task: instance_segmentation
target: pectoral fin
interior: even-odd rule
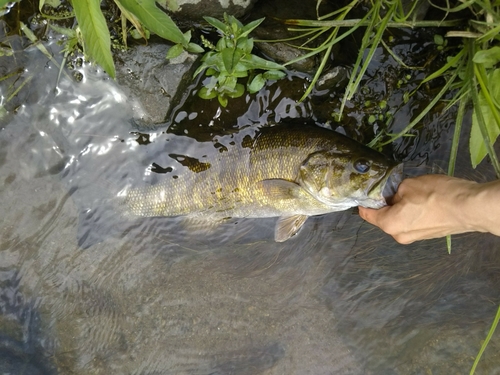
[[[283,242],[287,240],[298,232],[309,216],[303,215],[293,215],[295,216],[281,217],[279,218],[276,224],[275,231],[275,242]]]
[[[266,180],[259,181],[260,186],[265,196],[271,197],[277,199],[293,199],[298,198],[302,196],[307,193],[301,186],[294,182],[282,179],[268,179]]]

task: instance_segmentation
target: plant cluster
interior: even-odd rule
[[[473,103],[473,122],[469,145],[471,163],[475,168],[488,154],[498,176],[500,177],[500,163],[492,147],[500,133],[500,88],[494,83],[500,80],[500,71],[497,67],[500,60],[500,48],[497,44],[500,40],[500,1],[469,0],[461,2],[455,8],[430,5],[445,11],[445,20],[436,21],[416,20],[416,14],[421,2],[412,2],[410,9],[405,9],[402,2],[397,0],[387,0],[371,1],[371,5],[362,19],[348,19],[349,13],[360,4],[360,0],[353,0],[349,3],[336,11],[323,16],[318,16],[318,20],[287,20],[288,25],[301,26],[289,29],[302,33],[295,39],[307,37],[307,41],[299,47],[309,50],[307,54],[286,64],[291,64],[300,59],[323,53],[323,59],[308,89],[304,94],[303,99],[310,93],[328,60],[332,47],[358,29],[364,28],[364,33],[356,62],[353,67],[351,76],[343,97],[337,120],[341,118],[345,104],[356,92],[377,48],[383,46],[401,65],[406,66],[400,58],[394,54],[384,41],[383,36],[387,28],[429,27],[452,28],[468,23],[468,31],[449,31],[445,36],[463,38],[462,47],[455,56],[450,56],[446,64],[421,82],[419,87],[435,78],[444,78],[447,82],[427,107],[420,113],[398,134],[389,134],[383,129],[369,145],[373,147],[388,144],[403,136],[407,136],[410,130],[450,91],[457,92],[447,109],[458,103],[457,123],[449,167],[449,174],[453,174],[458,147],[462,120],[468,103]],[[448,20],[448,14],[467,10],[474,16],[467,20]],[[309,48],[308,43],[327,33],[325,41],[315,48]],[[447,44],[447,40],[437,37],[435,41],[439,49],[443,49]],[[322,0],[316,0],[318,9]],[[409,95],[416,93],[417,89]]]
[[[245,86],[237,80],[248,77],[246,87],[251,94],[260,90],[268,79],[273,81],[285,77],[284,66],[252,54],[254,42],[248,35],[265,19],[259,19],[244,25],[233,16],[224,14],[224,22],[211,17],[204,17],[207,22],[218,30],[220,38],[215,45],[203,37],[203,45],[210,50],[203,56],[201,64],[194,74],[195,77],[204,71],[206,76],[210,77],[209,82],[205,84],[198,93],[201,98],[210,99],[217,97],[219,102],[223,107],[227,106],[228,98],[236,98],[242,96],[245,91]],[[255,73],[256,69],[265,72]]]
[[[65,48],[66,52],[72,50],[78,45],[81,45],[86,56],[100,65],[111,77],[115,78],[115,69],[111,49],[111,38],[108,25],[99,0],[71,0],[72,13],[63,18],[75,17],[79,25],[74,29],[61,28],[56,25],[51,25],[55,30],[64,34],[69,38]],[[176,44],[169,57],[174,57],[174,52],[178,54],[184,50],[200,54],[204,50],[198,45],[191,42],[191,35],[190,31],[183,33],[174,22],[164,11],[157,7],[155,0],[113,0],[121,13],[123,33],[123,42],[126,46],[127,31],[127,20],[132,25],[131,34],[148,39],[151,32]],[[39,0],[40,13],[49,21],[58,18],[43,13],[44,5],[55,6],[57,2],[46,0]],[[5,8],[10,0],[0,0],[0,9]]]

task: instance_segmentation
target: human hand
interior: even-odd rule
[[[390,205],[377,210],[359,207],[360,216],[367,221],[379,227],[400,243],[407,244],[419,240],[442,237],[451,234],[475,231],[490,231],[482,217],[484,216],[484,201],[480,201],[485,195],[480,193],[484,184],[479,184],[474,182],[442,175],[426,175],[418,177],[406,179],[401,183]],[[497,201],[488,202],[496,206],[496,214],[498,218],[500,208]],[[496,192],[500,191],[496,183]]]

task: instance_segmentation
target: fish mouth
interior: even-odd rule
[[[392,169],[388,175],[387,179],[386,179],[382,189],[382,196],[387,204],[391,203],[392,199],[396,193],[399,186],[402,181],[403,177],[403,164],[401,163],[396,166]]]

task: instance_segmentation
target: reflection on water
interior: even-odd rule
[[[402,247],[351,212],[310,218],[299,235],[286,243],[274,243],[272,236],[275,219],[235,219],[208,232],[172,219],[157,218],[122,224],[102,202],[124,187],[143,182],[151,182],[170,166],[160,160],[166,148],[169,153],[202,157],[206,151],[175,128],[146,131],[132,127],[130,106],[119,88],[94,68],[82,67],[83,82],[75,83],[63,76],[57,90],[53,89],[59,72],[50,63],[40,64],[41,54],[34,48],[18,54],[25,67],[22,79],[31,76],[30,88],[2,120],[0,135],[0,343],[1,369],[36,368],[39,374],[286,374],[387,374],[467,373],[498,305],[500,256],[498,239],[483,234],[455,237],[452,255],[448,256],[442,239]],[[278,107],[279,94],[250,100],[246,117],[266,120]],[[498,340],[493,339],[480,365],[482,373],[499,372]],[[82,212],[96,206],[101,207],[99,219],[90,227],[79,227]],[[83,250],[78,245],[79,229],[103,241]],[[238,120],[234,125],[223,124],[226,132],[259,122]],[[188,134],[209,134],[209,124],[198,133],[190,129]],[[0,86],[4,99],[8,81]],[[419,151],[414,149],[408,159],[415,158]],[[151,160],[155,160],[158,167],[151,171]],[[442,133],[442,143],[450,135]]]

